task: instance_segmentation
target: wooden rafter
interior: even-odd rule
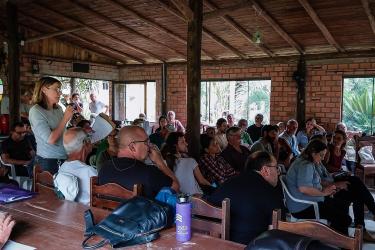
[[[238,4],[234,5],[224,8],[210,8],[213,9],[212,11],[204,13],[203,17],[205,22],[206,19],[207,20],[218,17],[221,17],[230,14],[235,11],[241,9],[248,7],[251,7],[252,5],[251,1],[245,0]],[[207,4],[206,6],[208,6]]]
[[[103,20],[108,23],[119,28],[121,30],[125,30],[130,33],[136,36],[142,37],[144,39],[154,44],[157,44],[175,53],[180,56],[182,56],[185,60],[186,54],[180,52],[174,49],[167,45],[160,42],[141,33],[125,25],[115,21],[108,17],[99,13],[91,8],[84,5],[75,0],[65,0],[69,2],[74,6],[98,18]]]
[[[252,0],[253,5],[252,5],[255,10],[257,11],[260,16],[262,16],[265,21],[269,23],[274,30],[286,41],[294,48],[300,53],[302,54],[305,52],[304,51],[300,45],[282,28],[265,10],[256,0]]]
[[[192,11],[185,0],[170,0],[173,5],[184,15],[185,19],[190,20],[192,20],[193,16],[193,12]]]
[[[75,32],[84,29],[84,27],[74,27],[76,28],[72,28],[58,31],[45,34],[43,34],[36,36],[28,38],[25,41],[25,43],[28,43],[38,41],[40,40],[49,38],[61,35],[68,33]]]
[[[203,26],[202,32],[203,30],[203,34],[210,38],[221,46],[229,50],[238,56],[243,59],[248,57],[235,48],[213,33],[208,30],[204,27]],[[166,3],[160,0],[157,0],[161,7],[165,10],[172,14],[176,17],[185,22],[187,22],[187,21],[183,16],[182,14],[181,14],[169,5]]]
[[[121,58],[121,62],[126,63],[126,60],[122,59],[124,58],[129,58],[142,64],[146,62],[145,61],[141,59],[116,50],[97,43],[95,42],[82,37],[71,33],[67,33],[66,35],[69,36],[86,44],[90,44],[90,46],[94,46],[95,48],[99,48],[99,51],[105,51],[105,53],[101,52],[99,52],[90,48],[93,52],[106,55],[107,57],[114,58],[106,53],[108,53],[112,55],[116,55],[116,59]],[[23,15],[26,18],[33,21],[38,23],[43,26],[47,27],[54,30],[60,30],[60,28],[54,25],[48,23],[38,18],[25,13],[21,11],[18,12]],[[23,25],[26,26],[28,25]],[[41,31],[36,31],[39,32]]]
[[[274,53],[270,50],[268,49],[266,45],[262,44],[256,44],[252,39],[252,35],[238,23],[232,18],[224,14],[221,14],[221,18],[229,25],[235,30],[239,33],[247,40],[252,44],[261,49],[263,52],[269,56],[274,56]],[[218,10],[218,8],[214,3],[209,0],[205,0],[204,2],[206,6],[212,10]]]
[[[363,7],[367,16],[372,30],[375,35],[375,19],[373,14],[370,8],[370,4],[368,0],[361,0]]]
[[[162,32],[167,35],[186,45],[187,44],[187,40],[182,37],[171,30],[161,25],[131,8],[125,5],[114,0],[102,0],[112,5],[118,9],[123,11],[132,16],[142,21],[150,26],[155,29]],[[215,57],[208,52],[203,49],[202,50],[206,55],[212,59]]]
[[[133,50],[151,57],[160,61],[166,60],[152,53],[141,48],[124,41],[117,38],[111,35],[109,35],[103,32],[98,30],[92,26],[90,26],[74,18],[66,16],[66,15],[60,12],[49,8],[43,4],[39,3],[34,3],[33,5],[37,6],[40,8],[44,9],[45,11],[53,13],[53,14],[71,22],[77,25],[79,25],[83,26],[88,30],[93,33],[97,34],[107,39],[120,45],[120,46],[124,46],[129,48]],[[133,58],[137,58],[135,57],[133,56]]]
[[[301,5],[302,5],[313,21],[316,25],[321,31],[323,35],[330,44],[335,47],[337,51],[342,52],[346,51],[345,50],[342,46],[339,45],[325,25],[321,20],[317,14],[308,1],[309,0],[298,0]]]

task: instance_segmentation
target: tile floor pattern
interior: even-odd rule
[[[370,213],[366,213],[365,216],[365,223],[367,231],[371,233],[374,238],[375,236],[375,221],[373,220],[372,219],[372,214]],[[372,243],[372,244],[364,242],[363,246],[363,250],[375,250],[375,243]],[[375,193],[373,193],[373,197],[375,194]]]

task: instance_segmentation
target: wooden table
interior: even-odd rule
[[[5,205],[0,205],[0,210],[8,212],[16,219],[17,223],[10,238],[17,242],[32,246],[38,249],[46,249],[50,250],[57,249],[82,249],[81,244],[84,238],[83,234],[85,227],[83,216],[84,211],[89,208],[81,204],[72,202],[59,200],[54,196],[47,194],[42,194],[32,199]],[[193,233],[191,241],[183,243],[177,242],[175,238],[175,229],[173,228],[161,231],[160,238],[152,242],[146,244],[129,247],[128,249],[189,249],[244,249],[245,246],[240,244],[215,238],[197,233]],[[95,208],[91,208],[97,222],[106,217],[109,211]]]

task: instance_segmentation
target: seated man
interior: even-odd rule
[[[277,187],[278,179],[278,172],[276,159],[272,155],[267,152],[257,152],[250,155],[246,168],[240,175],[232,178],[223,183],[207,200],[214,204],[220,206],[223,199],[230,198],[230,215],[231,219],[230,228],[230,240],[244,244],[248,244],[253,239],[263,232],[268,230],[268,226],[272,223],[272,210],[281,208],[285,212],[282,192],[279,185]]]
[[[4,162],[8,164],[12,164],[15,165],[16,175],[19,176],[32,176],[33,168],[33,161],[35,154],[35,152],[32,147],[31,142],[27,139],[25,137],[27,131],[25,125],[21,122],[17,122],[12,126],[10,135],[7,139],[2,142],[2,152],[1,156]]]
[[[298,123],[296,120],[292,119],[288,121],[287,124],[286,130],[282,133],[281,133],[279,137],[283,138],[289,145],[292,151],[294,157],[296,157],[300,155],[300,151],[299,151],[297,139],[295,134],[298,128]]]
[[[242,172],[244,169],[246,160],[250,154],[250,150],[246,147],[241,145],[241,129],[238,127],[232,127],[226,130],[226,137],[228,142],[228,146],[222,151],[221,155],[225,160],[227,162],[238,172]]]
[[[258,141],[255,142],[252,146],[250,150],[251,153],[259,151],[266,151],[278,158],[278,127],[273,125],[264,125],[261,130],[262,132],[262,137],[260,137]]]
[[[78,183],[79,191],[75,201],[88,205],[90,200],[90,178],[93,176],[97,176],[97,171],[92,167],[84,163],[87,156],[91,151],[92,147],[91,143],[87,135],[82,128],[71,128],[64,133],[63,137],[63,141],[64,147],[68,156],[67,160],[60,166],[58,173],[59,174],[63,172],[76,176],[78,179]]]
[[[143,195],[149,198],[154,198],[159,191],[164,187],[170,187],[176,191],[179,191],[179,185],[177,180],[173,173],[166,165],[160,153],[154,145],[150,145],[148,137],[143,128],[136,126],[125,126],[120,131],[118,136],[119,140],[118,158],[114,158],[103,165],[99,173],[99,184],[102,185],[108,183],[116,183],[130,190],[133,189],[134,184],[141,184],[143,189]],[[157,165],[146,165],[144,162],[148,156]]]

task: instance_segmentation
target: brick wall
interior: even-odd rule
[[[342,81],[344,76],[375,76],[375,59],[367,58],[359,58],[355,59],[336,59],[307,61],[306,111],[306,118],[310,117],[314,117],[328,129],[332,130],[337,122],[341,120],[342,92]],[[297,67],[297,63],[270,64],[248,63],[230,63],[210,65],[203,65],[201,70],[202,76],[202,80],[223,79],[229,80],[240,79],[248,79],[265,78],[271,79],[271,123],[275,123],[296,117],[296,96],[297,90],[295,81],[293,81],[292,76]],[[176,111],[177,118],[186,124],[186,104],[187,100],[186,95],[186,65],[169,65],[168,70],[167,109]],[[143,80],[156,80],[159,89],[157,99],[160,100],[160,90],[161,70],[161,66],[128,66],[120,69],[120,80],[126,81]],[[160,103],[158,105],[158,114],[160,114]]]

